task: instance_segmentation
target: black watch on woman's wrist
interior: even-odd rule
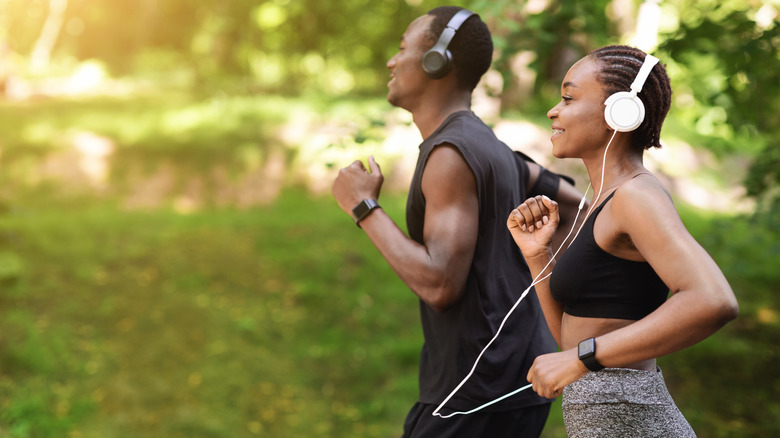
[[[596,359],[595,356],[596,351],[595,338],[591,337],[582,341],[578,345],[578,354],[579,358],[590,371],[598,371],[604,368]]]

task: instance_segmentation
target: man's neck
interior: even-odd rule
[[[470,109],[470,94],[467,99],[461,99],[444,105],[434,106],[433,105],[417,111],[412,112],[413,120],[420,132],[423,139],[426,139],[436,131],[447,118],[454,113]]]

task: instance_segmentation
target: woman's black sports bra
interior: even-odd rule
[[[585,222],[580,233],[560,258],[553,270],[550,280],[550,289],[553,298],[564,306],[564,312],[573,316],[638,320],[648,315],[665,302],[669,291],[667,287],[648,263],[626,260],[610,254],[599,247],[594,238],[593,229],[596,218],[604,206],[614,196],[613,191]]]

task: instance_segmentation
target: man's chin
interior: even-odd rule
[[[386,100],[393,106],[399,106],[398,103],[398,101],[396,97],[389,93],[388,94]]]

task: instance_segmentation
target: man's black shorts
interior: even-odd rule
[[[550,403],[502,412],[478,412],[467,415],[458,415],[445,419],[431,415],[437,406],[426,404],[422,404],[418,402],[412,407],[405,421],[403,438],[478,438],[482,437],[491,438],[538,438],[546,422],[550,409]]]

